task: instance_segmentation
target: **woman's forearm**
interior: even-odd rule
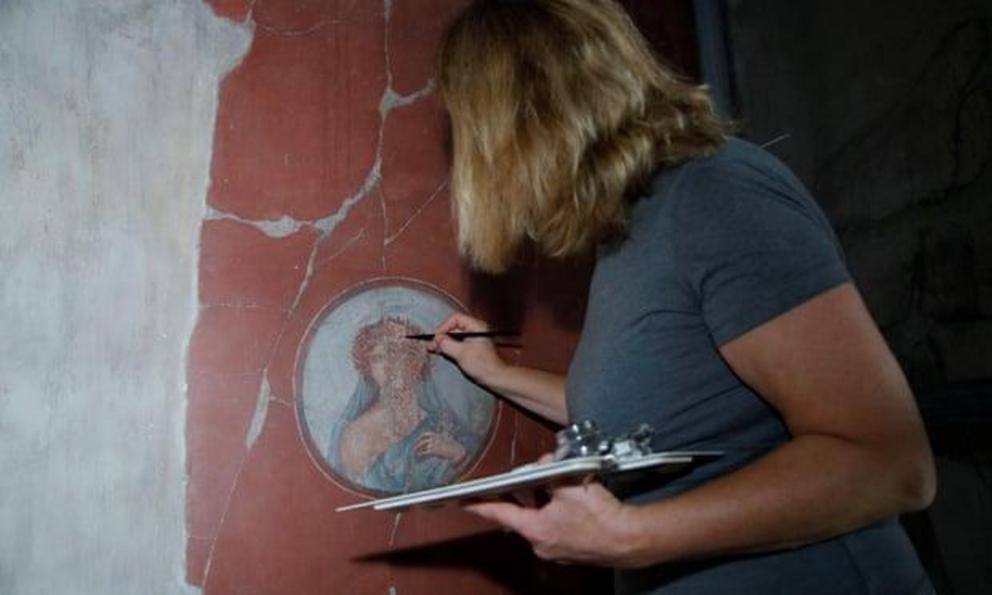
[[[435,337],[428,348],[429,352],[442,354],[454,362],[466,376],[524,408],[556,423],[563,424],[567,422],[564,376],[540,370],[509,365],[495,350],[492,341],[471,339],[459,340],[450,335],[453,331],[484,332],[489,330],[488,325],[482,321],[457,312],[435,329]]]
[[[625,508],[623,514],[634,516],[632,543],[650,562],[793,547],[832,537],[893,515],[926,506],[935,491],[934,468],[927,438],[909,386],[852,284],[845,284],[828,291],[721,346],[719,350],[735,373],[780,413],[793,438],[764,457],[736,471],[679,496],[640,508]]]
[[[840,438],[823,435],[799,436],[762,459],[729,475],[676,497],[647,505],[625,507],[623,521],[630,549],[626,557],[632,567],[681,559],[766,551],[799,546],[832,537],[896,514],[925,507],[932,497],[933,483],[926,451],[917,458],[915,448],[886,452]]]
[[[565,397],[565,376],[537,369],[506,365],[478,380],[484,385],[517,405],[558,424],[566,424],[568,418]]]

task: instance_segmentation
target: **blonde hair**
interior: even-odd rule
[[[726,128],[715,114],[704,88],[685,82],[658,61],[623,9],[612,0],[477,0],[451,24],[442,41],[438,65],[441,95],[451,118],[453,147],[452,194],[460,251],[475,267],[492,272],[504,271],[511,264],[522,241],[529,236],[550,256],[574,255],[601,241],[624,236],[629,198],[643,192],[657,168],[713,153],[726,138]]]

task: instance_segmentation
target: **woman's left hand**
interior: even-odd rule
[[[636,566],[633,514],[634,509],[619,502],[601,483],[593,482],[558,487],[552,490],[550,502],[539,508],[530,508],[502,502],[473,504],[465,507],[468,511],[499,524],[518,533],[530,542],[536,555],[543,559],[564,563],[581,563],[615,567]]]

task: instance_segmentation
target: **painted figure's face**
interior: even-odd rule
[[[428,363],[428,356],[423,344],[404,338],[409,334],[416,334],[423,332],[414,325],[398,319],[388,318],[361,329],[356,338],[353,355],[356,367],[365,373],[370,380],[380,387],[396,389],[411,388],[424,379]]]
[[[378,386],[385,386],[389,380],[390,376],[396,375],[389,369],[388,347],[382,342],[378,342],[368,351],[368,363],[369,375]]]

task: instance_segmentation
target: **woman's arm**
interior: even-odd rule
[[[542,557],[619,566],[641,566],[680,559],[787,548],[826,539],[893,515],[926,507],[935,493],[935,473],[927,439],[907,383],[852,285],[846,284],[829,291],[725,344],[720,350],[733,370],[780,412],[794,438],[765,457],[733,473],[678,496],[644,506],[623,506],[598,484],[557,489],[551,502],[542,509],[528,509],[502,504],[484,504],[469,508],[524,534]]]
[[[537,369],[508,365],[499,372],[482,383],[519,406],[561,425],[565,425],[568,418],[565,397],[565,376]]]
[[[564,376],[541,370],[509,365],[498,355],[491,340],[484,338],[465,339],[460,341],[447,337],[446,333],[457,331],[479,332],[488,330],[487,325],[481,321],[462,314],[454,314],[435,331],[436,335],[429,348],[432,352],[441,353],[455,362],[465,374],[480,384],[505,397],[517,405],[559,424],[567,423]]]

